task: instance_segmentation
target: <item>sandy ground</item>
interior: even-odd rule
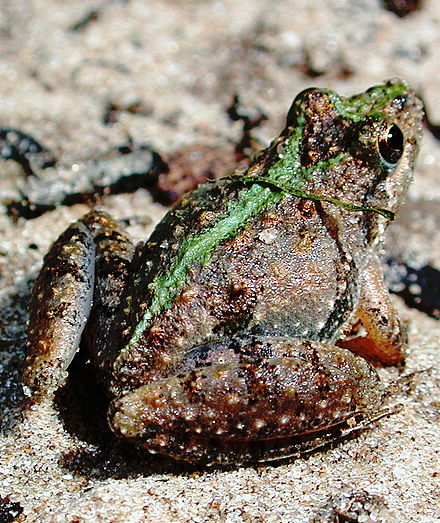
[[[440,122],[440,59],[440,3],[426,0],[420,9],[401,19],[374,0],[207,1],[77,0],[2,0],[0,7],[0,65],[1,127],[21,129],[52,150],[67,173],[76,172],[72,166],[94,159],[131,139],[167,154],[194,143],[226,148],[240,139],[241,125],[226,116],[235,94],[249,111],[261,110],[269,117],[254,134],[265,144],[278,134],[293,96],[310,85],[330,87],[343,94],[352,94],[394,76],[405,78],[424,98],[432,122]],[[381,421],[355,439],[305,458],[273,466],[249,467],[225,470],[195,468],[141,453],[114,439],[105,426],[105,401],[87,371],[72,370],[71,384],[57,396],[56,405],[44,404],[23,413],[19,371],[23,360],[27,304],[32,281],[51,242],[69,222],[87,211],[86,204],[59,207],[32,220],[12,220],[5,205],[0,205],[0,417],[3,427],[0,443],[0,521],[76,522],[81,521],[222,521],[227,522],[440,521],[440,453],[439,322],[424,312],[408,307],[398,296],[394,300],[409,327],[410,339],[405,374],[421,371],[390,400],[404,405],[399,413]],[[436,166],[440,155],[439,141],[427,129],[404,219],[396,225],[389,249],[402,253],[409,264],[440,269],[439,215],[440,187]],[[99,205],[127,222],[136,241],[146,237],[165,209],[143,188],[134,193],[106,196]],[[18,199],[29,183],[16,163],[1,161],[0,201]],[[113,125],[105,125],[105,111],[114,106],[121,108]],[[386,384],[397,377],[397,370],[379,370]]]

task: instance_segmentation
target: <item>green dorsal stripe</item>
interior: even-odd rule
[[[207,263],[215,247],[238,234],[251,219],[278,202],[284,197],[284,193],[255,183],[249,189],[241,191],[241,198],[235,202],[231,202],[228,207],[226,216],[221,218],[203,233],[191,236],[183,242],[172,265],[166,273],[158,275],[148,287],[154,291],[151,304],[136,327],[129,342],[122,351],[123,354],[138,342],[153,316],[168,308],[186,283],[188,269],[196,264],[203,265]],[[305,120],[300,117],[293,135],[285,142],[283,154],[275,165],[268,172],[268,177],[275,182],[284,182],[288,179],[297,179],[302,180],[299,152]],[[289,165],[285,165],[290,158]]]
[[[215,223],[215,225],[202,234],[191,236],[183,242],[170,269],[164,274],[157,276],[149,286],[154,292],[151,304],[134,331],[131,339],[124,351],[137,342],[148,325],[153,316],[168,308],[186,283],[188,268],[197,264],[203,266],[208,262],[215,247],[238,234],[251,218],[260,214],[271,205],[277,204],[285,195],[281,192],[275,192],[270,188],[255,184],[249,190],[245,191],[242,198],[228,207],[228,214]]]

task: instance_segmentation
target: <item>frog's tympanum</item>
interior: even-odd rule
[[[111,400],[108,412],[109,427],[117,434],[151,451],[196,463],[236,463],[277,459],[310,449],[334,429],[350,423],[360,414],[377,412],[383,399],[383,388],[374,368],[364,357],[389,366],[402,363],[405,335],[382,280],[376,251],[383,232],[406,194],[421,135],[422,104],[405,82],[394,80],[347,99],[327,89],[308,89],[297,96],[287,116],[286,126],[279,137],[237,174],[201,186],[187,196],[167,214],[144,245],[134,248],[124,231],[105,213],[92,211],[68,228],[49,251],[35,287],[30,308],[29,345],[24,381],[26,390],[36,399],[49,396],[64,383],[67,368],[80,344],[88,351],[98,377]]]

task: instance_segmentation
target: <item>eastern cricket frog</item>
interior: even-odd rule
[[[294,98],[283,132],[243,170],[216,182],[205,184],[186,196],[166,215],[143,246],[135,249],[124,231],[108,214],[93,211],[69,227],[51,248],[36,283],[30,308],[29,345],[24,382],[36,399],[50,395],[64,382],[67,368],[79,346],[88,351],[98,377],[111,400],[108,412],[109,425],[116,434],[150,450],[184,460],[200,463],[262,461],[293,455],[312,447],[360,413],[373,413],[381,405],[383,390],[375,368],[362,356],[390,365],[402,363],[405,336],[382,279],[377,253],[381,236],[406,194],[421,136],[422,104],[403,81],[395,80],[347,98],[325,89],[308,89]],[[367,335],[352,338],[361,323]]]

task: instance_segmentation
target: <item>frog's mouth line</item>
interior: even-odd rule
[[[349,211],[359,212],[362,211],[373,212],[381,215],[393,222],[396,213],[386,209],[375,207],[362,206],[350,203],[323,195],[308,192],[300,189],[275,182],[262,177],[254,176],[242,176],[235,179],[231,177],[221,178],[231,181],[232,183],[257,184],[271,188],[272,190],[284,192],[301,198],[316,201],[323,201],[331,203]]]

